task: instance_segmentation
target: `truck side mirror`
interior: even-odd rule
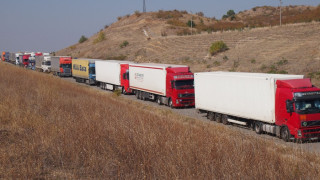
[[[294,112],[293,103],[294,102],[290,100],[286,100],[286,108],[288,113],[290,113]]]

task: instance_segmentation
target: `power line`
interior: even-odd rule
[[[143,13],[146,13],[146,4],[145,0],[143,0]]]

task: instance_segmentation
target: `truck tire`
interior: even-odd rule
[[[285,126],[281,128],[281,135],[280,133],[281,139],[282,139],[286,142],[289,142],[290,141],[290,137],[291,135],[288,128]]]
[[[222,122],[224,125],[228,125],[229,124],[228,120],[228,116],[226,115],[222,115]]]
[[[207,118],[212,121],[215,121],[215,113],[213,112],[208,112],[207,114]]]
[[[262,132],[262,123],[258,122],[257,121],[254,125],[255,132],[258,134],[261,134]]]
[[[161,98],[160,96],[157,96],[156,101],[159,105],[162,105]]]
[[[135,91],[135,95],[138,100],[139,98],[139,91]]]
[[[218,113],[216,113],[215,118],[216,122],[221,123],[222,121],[222,116],[221,118],[222,115]]]
[[[168,105],[170,108],[174,108],[173,105],[172,99],[169,99],[168,104]]]

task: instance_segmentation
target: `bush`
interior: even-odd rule
[[[124,60],[128,57],[124,55],[120,55],[118,56],[107,56],[106,59],[109,60]]]
[[[137,10],[133,13],[138,17],[142,16],[141,15],[140,11]]]
[[[129,45],[129,42],[127,41],[123,41],[123,42],[120,46],[120,48],[123,48]]]
[[[187,26],[190,27],[195,27],[197,25],[194,23],[195,22],[190,20],[187,22]]]
[[[202,12],[197,12],[196,15],[203,17],[204,15],[204,13]]]
[[[178,36],[191,35],[191,31],[188,29],[182,29],[178,31],[177,30],[177,34]]]
[[[88,38],[83,35],[82,35],[80,39],[79,38],[79,43],[83,43],[83,42],[87,41]]]
[[[93,43],[95,44],[101,42],[105,40],[105,33],[102,31],[101,30],[98,34],[98,36],[94,41]]]
[[[253,64],[257,63],[256,62],[255,58],[254,60],[253,58],[250,62]]]
[[[211,55],[214,55],[220,52],[222,52],[228,50],[228,48],[226,44],[222,41],[218,41],[213,43],[212,44],[209,51]]]

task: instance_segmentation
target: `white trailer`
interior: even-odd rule
[[[95,67],[96,69],[96,80],[99,84],[102,89],[104,89],[113,90],[118,89],[122,90],[121,83],[121,65],[124,64],[134,64],[134,63],[129,61],[109,60],[97,60],[96,63]]]
[[[303,75],[289,75],[273,74],[251,73],[218,72],[206,72],[204,73],[195,73],[195,77],[194,81],[195,85],[195,108],[201,111],[218,113],[236,117],[254,120],[269,123],[275,123],[275,102],[276,80],[303,79]],[[228,119],[229,122],[237,123],[237,122],[231,119]]]
[[[187,67],[189,66],[182,65],[160,64],[145,63],[143,64],[129,65],[129,72],[130,88],[133,89],[150,93],[163,96],[166,96],[166,86],[167,71],[166,69],[170,67],[171,68]]]

